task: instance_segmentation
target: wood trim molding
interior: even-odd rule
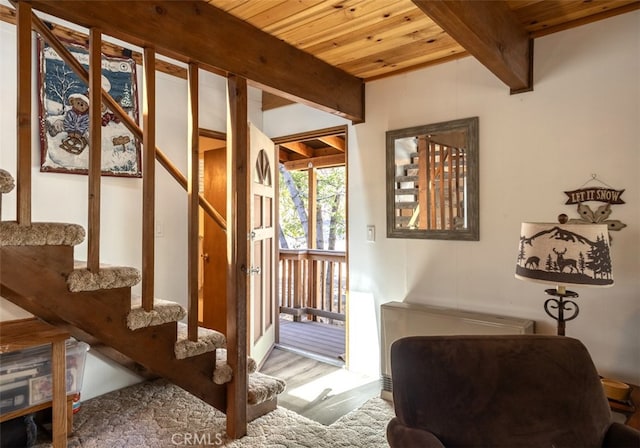
[[[551,34],[595,22],[601,20],[630,12],[640,9],[640,2],[636,2],[613,9],[607,9],[597,14],[591,15],[587,17],[570,21],[559,25],[551,26],[531,32],[531,38],[538,38]]]

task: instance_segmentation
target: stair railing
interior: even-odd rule
[[[310,315],[312,319],[316,320],[320,317],[340,321],[345,321],[346,313],[345,305],[347,276],[346,263],[346,252],[338,251],[304,249],[300,250],[280,249],[279,256],[280,312],[293,315],[295,321],[300,321],[304,314]]]
[[[155,95],[145,95],[147,111],[145,124],[146,134],[101,85],[99,74],[97,81],[92,81],[98,88],[92,88],[91,74],[77,61],[43,21],[36,16],[27,2],[18,2],[16,6],[18,35],[18,64],[20,73],[31,73],[31,60],[20,55],[31,54],[31,28],[33,27],[83,81],[90,86],[90,93],[94,92],[98,99],[90,102],[98,106],[104,102],[138,140],[143,142],[143,148],[154,148],[154,151],[143,151],[149,156],[144,163],[145,174],[143,179],[143,286],[142,306],[148,311],[153,309],[154,206],[155,194],[154,157],[189,194],[189,220],[188,313],[189,340],[197,340],[198,295],[197,289],[198,246],[197,241],[198,205],[226,232],[227,226],[225,219],[198,191],[198,175],[197,64],[189,65],[190,128],[189,132],[191,144],[188,178],[184,176],[161,150],[155,144],[155,136],[151,129],[155,130]],[[30,174],[31,158],[30,154],[31,140],[30,136],[31,116],[31,78],[18,76],[18,222],[23,225],[31,225],[31,178]],[[90,152],[89,180],[88,269],[95,272],[99,269],[99,203],[101,169],[99,151]],[[155,57],[152,49],[145,49],[145,87],[155,89]],[[92,139],[92,148],[101,148],[99,120],[92,120]],[[100,32],[92,30],[92,41],[101,42]],[[93,42],[94,47],[100,48],[100,44]]]
[[[189,132],[190,147],[188,179],[184,176],[155,144],[155,54],[152,48],[145,49],[144,63],[146,92],[144,103],[147,112],[144,132],[110,95],[101,88],[100,73],[101,63],[95,64],[101,57],[101,30],[91,29],[90,41],[91,73],[82,66],[50,30],[33,12],[29,2],[10,0],[16,9],[18,53],[17,161],[17,220],[19,225],[31,226],[31,121],[32,27],[45,40],[84,82],[90,86],[91,104],[97,107],[103,102],[110,109],[144,146],[146,154],[143,199],[146,206],[143,211],[144,240],[143,249],[147,257],[143,267],[143,274],[153,286],[154,195],[155,172],[153,167],[155,158],[188,193],[189,197],[189,340],[197,340],[197,315],[198,221],[199,205],[226,232],[227,222],[198,191],[198,70],[197,63],[189,64],[190,127]],[[227,313],[228,362],[234,371],[234,378],[227,389],[227,433],[234,439],[246,434],[247,417],[246,300],[245,284],[239,281],[241,266],[246,263],[246,241],[235,233],[246,234],[244,208],[234,203],[228,248],[231,255],[228,283],[233,287],[226,299],[231,306]],[[247,80],[230,74],[228,78],[230,143],[231,153],[228,169],[232,190],[243,198],[247,195],[243,169],[246,165],[247,131]],[[89,249],[88,267],[92,270],[99,270],[99,232],[101,168],[100,157],[100,131],[95,109],[90,120],[92,154],[89,171],[89,215],[90,237],[89,248],[98,243],[97,249]],[[142,299],[146,310],[153,308],[153,287],[145,283],[142,288],[148,293]],[[232,197],[228,191],[227,201]]]

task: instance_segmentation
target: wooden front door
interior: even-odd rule
[[[250,279],[248,292],[249,296],[248,313],[249,329],[249,354],[260,365],[274,346],[277,313],[276,292],[276,249],[275,231],[277,218],[275,212],[277,174],[276,168],[278,161],[275,155],[275,144],[252,124],[250,124],[249,144],[250,148],[249,174],[250,180],[250,201],[248,205],[250,212],[249,256],[250,266],[246,269]]]

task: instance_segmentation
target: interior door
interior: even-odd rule
[[[226,314],[227,306],[226,302],[227,260],[226,254],[227,248],[226,233],[209,215],[203,214],[204,234],[202,259],[203,275],[202,325],[207,328],[214,329],[226,334]],[[204,195],[208,202],[226,219],[226,149],[225,142],[221,141],[216,148],[205,151],[204,156]],[[208,147],[213,146],[210,142]]]
[[[249,215],[251,227],[248,259],[251,263],[248,270],[250,280],[248,312],[249,330],[249,354],[260,366],[274,346],[277,312],[275,287],[276,283],[275,236],[276,221],[275,210],[276,186],[277,180],[275,168],[277,164],[274,143],[253,125],[249,123],[250,133],[249,137],[250,155],[250,194]]]

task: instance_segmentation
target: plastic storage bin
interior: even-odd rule
[[[51,349],[49,344],[20,351],[0,355],[0,413],[10,412],[36,405],[52,399],[51,367]],[[90,345],[70,338],[66,343],[66,385],[67,395],[75,394],[81,391],[86,355]]]

